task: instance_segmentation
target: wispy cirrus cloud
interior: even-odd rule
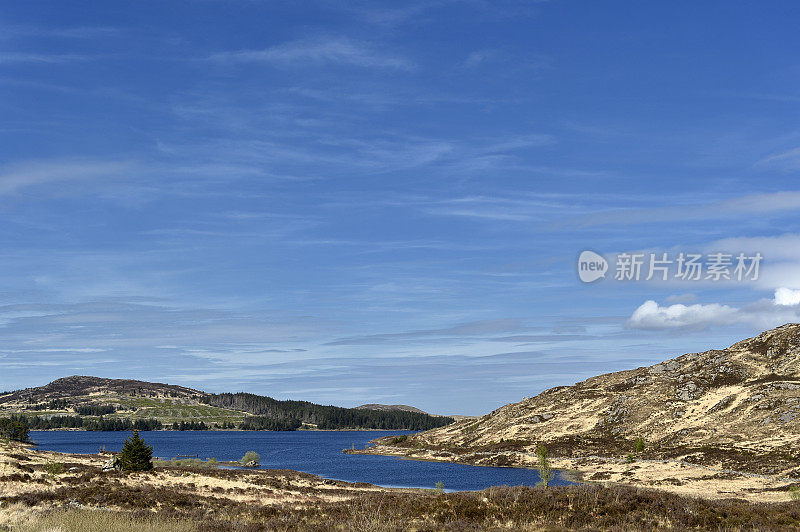
[[[633,224],[735,218],[757,214],[765,215],[800,210],[800,191],[789,190],[777,192],[747,195],[703,203],[673,205],[660,207],[639,209],[626,209],[597,212],[584,216],[577,217],[554,224],[554,228],[573,228],[609,225],[629,225]]]
[[[516,331],[523,329],[522,321],[515,319],[497,319],[495,320],[484,320],[460,324],[451,327],[435,329],[417,330],[398,333],[378,334],[343,338],[324,344],[329,346],[340,345],[365,345],[380,344],[393,341],[401,341],[416,338],[424,338],[458,336],[465,336],[493,334]]]
[[[63,63],[92,60],[95,57],[92,56],[77,54],[43,53],[21,52],[0,52],[0,64],[20,64],[24,63],[37,64],[50,64]]]
[[[133,168],[130,163],[109,161],[102,162],[96,161],[62,160],[58,161],[36,161],[7,166],[0,170],[0,195],[13,194],[25,188],[40,185],[64,182],[88,181],[102,179],[117,178],[130,172]]]
[[[209,57],[213,61],[223,63],[261,63],[287,67],[302,64],[336,64],[370,68],[383,68],[409,71],[415,67],[414,63],[404,57],[382,52],[367,43],[355,41],[345,37],[331,37],[329,38],[303,39],[281,44],[261,50],[245,50],[216,53]]]
[[[86,26],[64,27],[49,27],[29,25],[5,25],[0,28],[0,40],[16,38],[26,38],[30,37],[41,38],[87,39],[98,38],[105,38],[114,36],[123,33],[122,29],[109,26]]]
[[[757,162],[755,166],[765,166],[778,167],[785,170],[797,170],[800,166],[800,146],[786,151],[770,155]]]

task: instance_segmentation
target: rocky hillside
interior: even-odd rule
[[[795,463],[800,448],[800,324],[788,324],[735,344],[726,349],[687,354],[652,366],[601,375],[573,385],[553,388],[518,403],[510,404],[475,420],[466,420],[421,434],[408,444],[427,448],[474,450],[531,449],[531,445],[541,442],[561,456],[630,452],[634,441],[642,437],[649,449],[674,449],[673,456],[686,456],[692,450],[709,453],[716,449],[734,449],[749,456],[780,456]]]
[[[112,379],[75,375],[55,380],[43,386],[23,389],[8,393],[0,394],[0,404],[32,404],[61,399],[84,400],[88,401],[95,396],[112,395],[187,398],[195,399],[208,395],[203,392],[181,386],[125,379]]]

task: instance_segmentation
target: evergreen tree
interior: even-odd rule
[[[125,441],[121,452],[119,456],[119,462],[122,469],[128,471],[145,471],[153,469],[152,458],[153,447],[147,444],[139,435],[138,430],[134,430],[132,436]]]
[[[23,442],[29,442],[29,429],[27,421],[25,417],[20,415],[13,415],[9,418],[4,418],[0,419],[0,438],[13,440]]]

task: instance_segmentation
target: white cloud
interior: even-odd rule
[[[627,323],[628,327],[637,329],[656,330],[680,328],[703,329],[713,326],[728,325],[738,321],[738,310],[727,305],[713,304],[706,305],[700,304],[689,305],[677,304],[662,307],[652,300],[648,300],[635,310]]]
[[[776,289],[772,299],[763,299],[741,307],[734,307],[718,303],[685,305],[679,304],[663,306],[652,300],[646,301],[636,309],[626,323],[627,328],[647,330],[685,329],[702,330],[715,327],[746,324],[763,329],[769,329],[783,324],[800,320],[800,290],[783,287]]]
[[[783,287],[775,289],[774,302],[776,305],[787,306],[795,306],[800,304],[800,290],[795,290]]]
[[[210,56],[213,61],[248,63],[256,62],[277,64],[289,66],[299,63],[333,63],[364,67],[378,67],[405,70],[412,70],[414,65],[405,58],[381,53],[364,43],[356,42],[346,38],[327,38],[293,41],[261,50],[245,50],[234,52],[222,52]]]

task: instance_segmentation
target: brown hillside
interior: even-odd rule
[[[71,399],[99,395],[109,395],[113,394],[128,395],[167,396],[185,398],[196,398],[208,395],[204,392],[181,386],[125,379],[111,379],[77,375],[58,379],[43,386],[23,389],[6,394],[0,396],[0,404],[13,403],[37,403],[57,399]]]
[[[420,434],[414,440],[425,447],[458,449],[523,448],[539,442],[566,456],[600,452],[628,452],[634,438],[643,438],[651,449],[681,449],[684,456],[692,449],[735,449],[739,452],[780,454],[792,462],[800,451],[800,324],[788,324],[735,344],[726,349],[687,354],[652,366],[601,375],[573,385],[549,389],[532,398],[502,407],[475,420],[467,420]],[[618,442],[617,449],[608,449]]]

